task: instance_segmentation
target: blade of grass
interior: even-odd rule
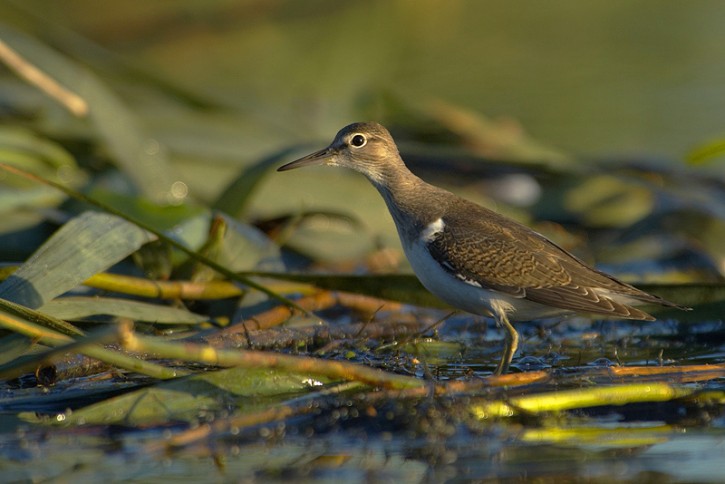
[[[100,212],[85,212],[66,223],[47,240],[40,247],[17,271],[0,284],[0,297],[35,309],[56,297],[74,288],[93,275],[108,268],[133,253],[146,243],[154,239],[151,234],[117,217]]]
[[[33,320],[16,314],[18,305],[0,299],[0,327],[37,340],[41,343],[52,347],[56,347],[73,343],[74,339],[67,335],[37,324],[33,321],[55,319],[36,311],[26,308],[22,311]],[[157,378],[162,379],[174,378],[189,373],[183,370],[168,368],[111,350],[97,345],[85,347],[81,353],[105,362],[113,366]],[[53,326],[62,327],[60,320],[55,320]]]
[[[176,241],[153,227],[110,206],[76,191],[62,184],[0,162],[0,169],[55,188],[75,199],[97,207],[106,212],[119,217],[155,235],[162,241],[182,251],[194,259],[210,267],[231,280],[237,281],[261,292],[273,299],[307,313],[290,300],[246,277],[237,274],[216,263],[210,259],[199,254],[195,251]]]
[[[594,427],[588,426],[531,428],[525,429],[520,438],[524,442],[537,444],[580,445],[594,445],[598,448],[604,446],[608,448],[628,448],[649,446],[668,441],[675,429],[669,425],[655,425],[657,426],[634,427],[628,426],[609,428]]]
[[[94,345],[100,345],[116,341],[118,337],[118,330],[114,327],[107,327],[67,344],[62,344],[50,350],[25,357],[16,359],[0,366],[0,378],[12,378],[33,370],[43,363],[50,363],[56,358],[60,357],[67,353],[82,353],[87,348]]]
[[[6,48],[6,55],[0,59],[10,63],[27,80],[61,102],[77,116],[87,116],[119,166],[149,198],[164,203],[178,203],[186,196],[185,191],[176,189],[178,181],[164,149],[159,149],[158,142],[143,134],[134,115],[111,89],[89,70],[39,41],[4,24],[0,24],[0,35]]]
[[[43,313],[6,299],[0,298],[0,307],[5,311],[30,322],[36,323],[40,326],[54,333],[59,333],[68,336],[75,337],[84,335],[84,333],[73,325],[63,320],[48,316]],[[12,331],[13,327],[6,327]]]
[[[325,376],[332,379],[341,379],[361,382],[369,385],[387,388],[404,388],[424,386],[425,382],[416,378],[395,374],[349,362],[329,361],[308,357],[285,355],[277,353],[248,350],[220,350],[204,344],[168,342],[158,338],[139,335],[127,328],[123,332],[121,342],[128,351],[154,354],[158,357],[198,362],[218,366],[229,367],[234,366],[254,368],[264,368],[281,369],[297,373],[310,373]]]
[[[101,272],[90,277],[82,284],[101,290],[135,296],[158,299],[208,300],[232,298],[243,295],[245,291],[236,283],[224,280],[201,281],[176,280],[162,281],[111,273]],[[278,278],[264,284],[274,287],[276,292],[288,294],[290,293],[309,294],[319,290],[310,284],[282,281]],[[7,265],[0,268],[0,281],[6,279],[18,269],[20,265]]]
[[[136,322],[141,321],[156,324],[197,325],[211,320],[208,316],[193,313],[181,307],[175,307],[141,302],[128,299],[101,297],[82,297],[78,296],[58,298],[42,306],[40,311],[60,319],[69,319],[78,320],[100,315],[127,318]]]
[[[252,194],[255,188],[267,174],[272,166],[276,166],[280,161],[286,158],[291,154],[299,150],[297,146],[284,149],[264,158],[258,162],[242,171],[226,188],[213,204],[212,208],[226,213],[236,218],[242,215],[248,204]]]
[[[536,414],[599,406],[620,405],[644,402],[661,402],[692,395],[697,389],[662,383],[652,383],[616,385],[578,389],[574,390],[549,392],[532,395],[513,397],[505,401],[485,401],[471,404],[470,409],[476,418],[483,419],[499,417],[508,417],[521,414]]]

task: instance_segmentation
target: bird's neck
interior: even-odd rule
[[[398,230],[401,240],[404,244],[413,242],[424,228],[433,221],[441,217],[449,201],[446,192],[425,182],[410,171],[402,162],[399,167],[375,179],[369,178],[385,201]]]

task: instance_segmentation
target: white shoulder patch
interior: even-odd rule
[[[475,287],[482,288],[482,286],[479,282],[472,279],[466,277],[461,274],[457,273],[455,273],[455,277],[467,284],[471,285]]]
[[[422,242],[427,243],[431,241],[435,236],[437,234],[443,231],[445,227],[445,223],[443,222],[442,218],[438,218],[426,226],[424,230],[421,232],[420,239]]]

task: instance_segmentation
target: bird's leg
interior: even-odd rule
[[[509,366],[518,347],[519,341],[519,335],[513,326],[509,321],[505,311],[495,311],[494,316],[497,324],[505,330],[504,348],[501,360],[494,373],[494,375],[501,375],[507,373]]]

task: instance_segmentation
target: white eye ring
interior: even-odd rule
[[[366,145],[367,141],[367,139],[363,134],[357,133],[350,138],[350,145],[355,148],[360,148]]]

